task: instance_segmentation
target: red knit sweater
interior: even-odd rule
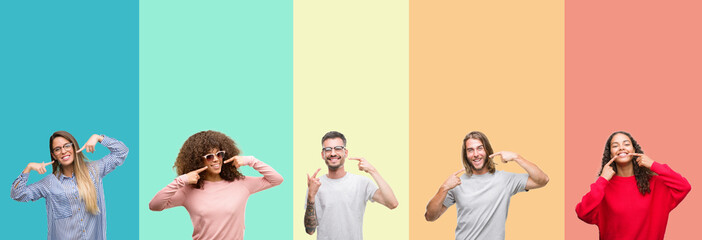
[[[650,193],[643,195],[639,192],[634,176],[628,177],[613,176],[609,182],[604,177],[599,177],[596,182],[592,184],[590,192],[585,195],[576,207],[576,213],[581,220],[587,223],[598,225],[600,232],[600,239],[607,240],[625,240],[629,239],[644,240],[663,239],[670,211],[680,203],[691,190],[691,186],[687,180],[679,174],[675,172],[667,165],[654,162],[650,169],[657,174],[650,179]]]

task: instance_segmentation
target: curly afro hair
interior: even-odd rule
[[[654,173],[649,169],[645,167],[641,167],[635,163],[636,159],[634,158],[632,161],[634,175],[636,180],[639,192],[643,195],[650,193],[650,188],[649,181],[651,177]],[[636,153],[644,153],[641,147],[633,137],[627,132],[622,131],[618,131],[611,134],[607,140],[603,154],[600,171],[597,175],[601,175],[605,164],[611,160],[611,151],[610,147],[612,139],[615,135],[620,133],[626,135],[630,139]],[[617,171],[617,165],[614,163],[612,163],[612,167],[615,172]]]
[[[203,156],[208,154],[210,150],[215,149],[225,152],[223,160],[239,155],[240,151],[233,140],[225,134],[215,131],[210,130],[199,132],[189,137],[182,146],[173,167],[176,169],[178,176],[204,167]],[[226,181],[231,181],[243,179],[244,177],[233,163],[234,162],[230,162],[223,165],[219,176]],[[204,176],[206,172],[200,172],[200,178],[194,188],[202,189]]]

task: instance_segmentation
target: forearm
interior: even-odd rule
[[[274,169],[270,166],[263,162],[251,156],[247,163],[247,164],[263,175],[263,177],[270,185],[269,187],[280,185],[283,181],[283,177]]]
[[[442,209],[444,208],[443,203],[448,193],[449,189],[445,189],[442,185],[436,194],[430,201],[427,205],[426,209],[425,218],[428,221],[434,221],[438,219],[442,214],[443,213]]]
[[[378,186],[379,189],[376,191],[379,191],[381,200],[383,201],[381,203],[391,209],[393,209],[397,207],[398,206],[398,202],[391,187],[389,185],[376,170],[370,173],[370,174]]]
[[[314,196],[308,196],[307,204],[306,208],[304,220],[305,229],[307,233],[311,235],[315,232],[316,228],[318,225],[316,214]]]
[[[530,179],[540,187],[542,187],[546,185],[549,181],[549,177],[536,165],[519,156],[515,161],[528,173]]]
[[[175,197],[176,193],[183,187],[185,186],[186,175],[181,175],[157,193],[149,203],[149,209],[153,211],[159,211],[179,205],[179,199]]]
[[[28,173],[24,173],[19,176],[15,180],[12,185],[11,190],[11,198],[17,201],[23,202],[32,201],[36,200],[42,197],[42,195],[40,191],[34,187],[27,186],[28,177]]]
[[[590,186],[590,192],[583,196],[581,202],[577,204],[576,209],[576,213],[578,217],[585,222],[592,224],[596,224],[599,212],[599,206],[604,198],[604,190],[609,182],[603,177],[598,177],[597,181]]]

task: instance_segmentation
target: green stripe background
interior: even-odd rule
[[[187,211],[181,207],[155,212],[148,210],[148,204],[152,197],[177,176],[172,166],[182,144],[190,135],[203,130],[217,130],[229,135],[237,142],[244,155],[253,155],[275,168],[285,179],[282,185],[251,195],[247,205],[245,239],[289,239],[292,234],[292,130],[292,43],[292,1],[141,1],[140,6],[140,100],[139,104],[140,144],[141,153],[139,195],[140,239],[187,239],[192,233],[193,228]],[[260,176],[253,169],[245,168],[244,175]],[[214,208],[218,202],[211,202]]]

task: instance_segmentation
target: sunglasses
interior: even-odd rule
[[[211,153],[203,156],[207,161],[214,161],[215,159],[215,157],[221,159],[225,158],[224,157],[225,151],[220,151],[214,154]]]

